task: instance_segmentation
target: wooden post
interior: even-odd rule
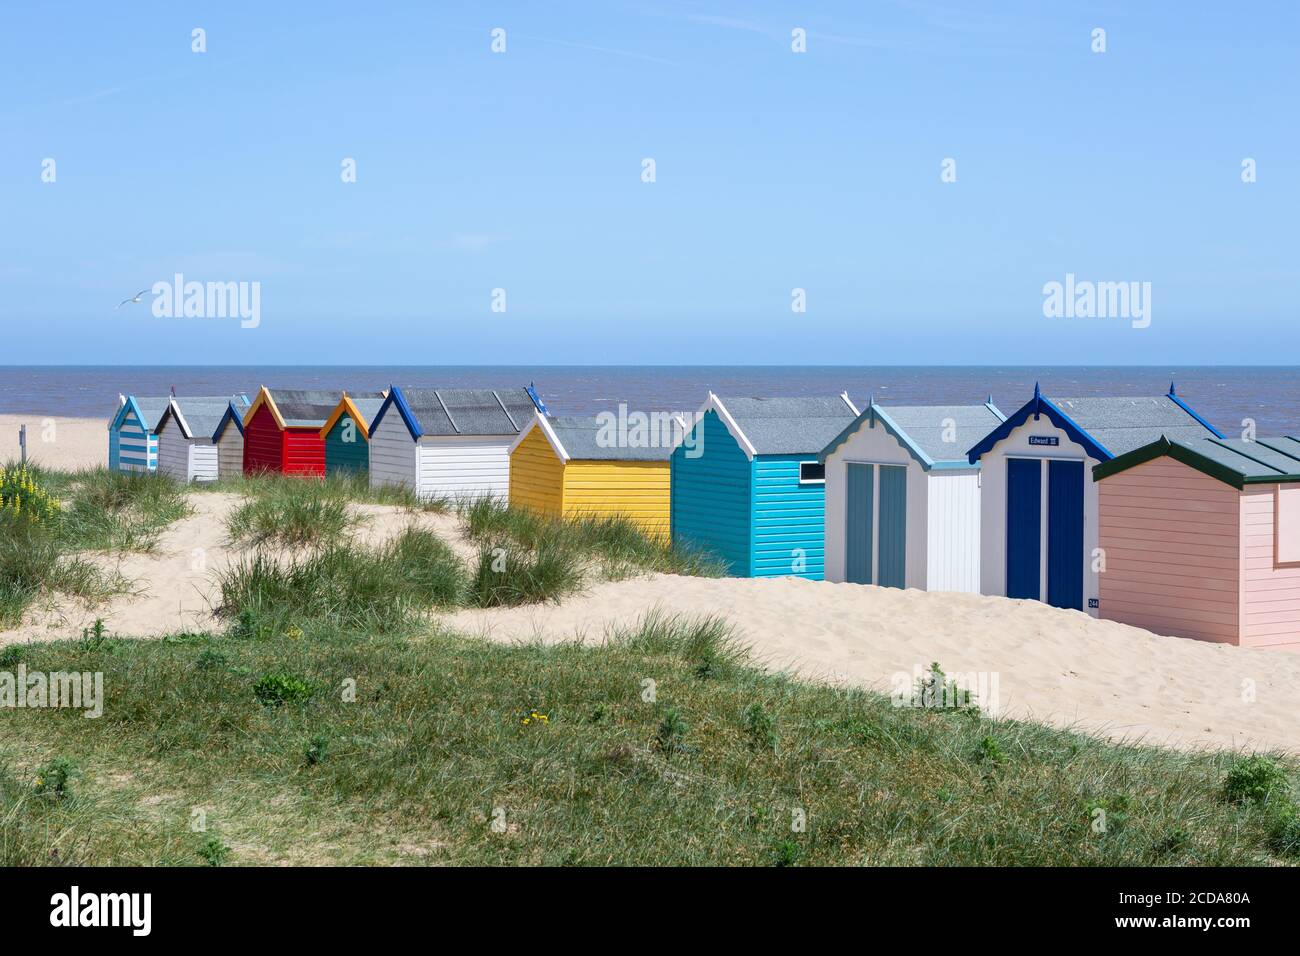
[[[21,424],[19,428],[19,442],[21,453],[21,462],[25,467],[27,460],[27,444],[26,440],[27,432],[27,428],[26,424]]]

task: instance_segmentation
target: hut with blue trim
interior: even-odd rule
[[[1223,436],[1178,396],[1172,383],[1166,395],[1143,397],[1093,397],[1049,400],[1036,385],[1033,397],[970,449],[967,460],[981,465],[981,593],[1037,600],[1059,607],[1083,610],[1097,617],[1100,607],[1099,576],[1107,559],[1099,544],[1099,501],[1095,482],[1086,479],[1095,466],[1164,437],[1174,441]]]
[[[244,428],[243,419],[249,407],[247,403],[238,406],[231,401],[212,434],[212,440],[217,448],[219,481],[240,479],[244,473]]]
[[[217,439],[226,416],[232,413],[242,415],[251,404],[246,394],[227,397],[172,397],[155,430],[158,441],[158,471],[184,483],[214,481],[219,477],[219,447]]]
[[[108,427],[108,469],[115,471],[155,471],[157,466],[158,441],[155,427],[168,406],[170,397],[139,397],[132,395],[119,395],[119,406]]]
[[[325,447],[325,475],[344,473],[363,474],[369,470],[369,426],[383,405],[386,394],[354,397],[344,392],[338,404],[319,431]]]
[[[883,406],[873,402],[822,451],[819,457],[826,469],[825,578],[830,581],[927,590],[980,593],[980,466],[967,460],[967,449],[1005,419],[990,399],[983,404],[928,406]]]
[[[451,389],[403,388],[393,385],[369,427],[369,483],[372,488],[401,485],[411,488],[420,499],[470,500],[488,497],[507,503],[510,491],[510,453],[522,433],[545,408],[532,387]]]
[[[820,581],[824,571],[824,468],[817,456],[860,412],[847,397],[721,398],[711,391],[695,422],[672,454],[670,481],[671,533],[674,544],[710,553],[724,561],[729,574],[742,577],[797,576]]]

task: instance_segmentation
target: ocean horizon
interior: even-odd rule
[[[178,395],[253,393],[263,384],[281,387],[375,390],[394,384],[410,387],[517,387],[533,383],[552,414],[588,415],[626,403],[633,410],[693,411],[703,404],[710,390],[722,395],[783,396],[848,393],[856,404],[873,397],[882,404],[970,404],[991,399],[1005,414],[1025,403],[1038,383],[1045,395],[1056,397],[1165,394],[1174,382],[1180,397],[1227,435],[1237,434],[1252,420],[1259,435],[1294,434],[1300,406],[1300,366],[1094,366],[622,365],[93,365],[0,366],[0,414],[26,413],[72,417],[109,418],[120,394],[165,395],[174,387]]]

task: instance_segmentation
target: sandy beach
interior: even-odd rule
[[[0,464],[20,459],[19,431],[20,425],[27,425],[27,449],[29,461],[54,469],[72,470],[100,466],[106,463],[108,446],[107,419],[60,417],[32,413],[0,415]]]
[[[716,579],[650,575],[598,584],[558,605],[439,614],[436,625],[497,641],[597,641],[653,611],[724,617],[765,666],[828,682],[890,690],[894,679],[938,662],[948,673],[996,675],[999,712],[1123,740],[1188,749],[1211,747],[1300,750],[1300,712],[1294,707],[1293,688],[1300,685],[1300,656],[1172,638],[1033,602],[966,594],[934,593],[792,579]],[[214,573],[245,553],[228,545],[224,522],[237,496],[198,492],[190,497],[193,513],[166,529],[153,554],[97,555],[94,560],[132,582],[132,590],[95,609],[59,602],[38,606],[21,627],[0,633],[0,644],[75,637],[99,616],[115,634],[142,636],[222,626],[212,616]],[[468,561],[474,549],[460,537],[456,518],[443,515],[414,515],[389,506],[353,506],[364,520],[353,533],[358,544],[377,545],[414,521],[438,533]],[[61,441],[53,446],[67,452],[74,443]]]

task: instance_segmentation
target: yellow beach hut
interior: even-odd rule
[[[510,456],[509,498],[511,506],[560,517],[626,517],[651,536],[666,538],[669,532],[670,510],[670,459],[673,447],[626,447],[630,443],[610,440],[605,431],[609,426],[598,418],[550,417],[538,413],[517,440]]]

